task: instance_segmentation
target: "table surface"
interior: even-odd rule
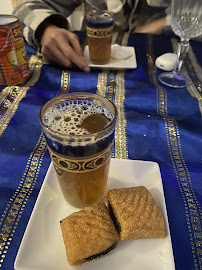
[[[40,127],[38,117],[40,109],[46,102],[57,95],[83,91],[101,94],[114,102],[117,107],[118,115],[115,138],[115,149],[113,158],[152,161],[159,163],[162,178],[170,229],[176,269],[183,270],[202,269],[202,186],[201,182],[202,176],[202,66],[201,42],[191,41],[191,46],[183,65],[183,71],[189,75],[193,82],[188,88],[176,89],[163,86],[159,83],[157,77],[160,71],[155,68],[155,59],[163,53],[176,51],[177,39],[163,35],[157,36],[151,36],[136,34],[124,39],[122,44],[135,47],[138,68],[126,70],[110,70],[92,69],[90,73],[85,73],[78,69],[63,69],[57,66],[48,66],[42,64],[41,56],[33,49],[26,45],[32,76],[23,86],[0,86],[0,244],[0,269],[8,270],[13,269],[16,255],[50,162],[45,140]],[[82,44],[85,40],[85,33],[78,33]]]

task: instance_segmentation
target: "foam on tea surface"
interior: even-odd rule
[[[113,21],[114,21],[112,14],[110,14],[106,12],[102,13],[104,12],[97,10],[95,10],[93,11],[87,15],[86,20],[87,26],[94,28],[105,28],[109,27],[113,25]]]
[[[43,122],[45,126],[49,128],[53,131],[63,135],[80,135],[91,134],[82,124],[84,120],[94,114],[105,116],[108,120],[108,124],[112,117],[111,112],[95,103],[93,101],[79,100],[68,100],[57,104],[47,110],[44,115]]]

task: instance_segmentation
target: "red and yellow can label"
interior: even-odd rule
[[[0,84],[15,85],[23,82],[29,78],[30,74],[29,64],[25,47],[24,41],[18,19],[12,16],[2,15],[0,16],[7,16],[9,22],[9,17],[12,22],[5,25],[0,25],[0,65],[1,63],[0,72]]]

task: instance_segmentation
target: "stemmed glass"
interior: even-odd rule
[[[159,80],[164,84],[171,87],[180,88],[188,86],[191,82],[189,77],[181,73],[181,67],[183,63],[184,58],[189,48],[189,40],[198,36],[202,34],[202,0],[172,0],[171,7],[171,26],[175,34],[179,36],[181,40],[178,46],[178,57],[176,65],[175,70],[171,72],[164,72],[159,75]]]

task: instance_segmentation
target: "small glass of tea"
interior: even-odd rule
[[[112,37],[114,20],[114,16],[112,12],[105,10],[95,10],[88,12],[86,16],[86,26],[88,43],[89,49],[90,59],[92,63],[101,65],[103,64],[107,64],[110,60],[111,51]]]

